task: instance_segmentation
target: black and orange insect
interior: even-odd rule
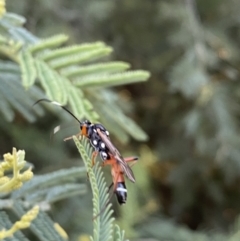
[[[135,178],[133,173],[131,169],[128,165],[126,160],[125,160],[117,149],[110,140],[109,133],[106,129],[102,124],[98,123],[93,124],[88,119],[82,122],[71,112],[66,108],[59,103],[54,101],[51,101],[47,99],[41,99],[34,103],[34,106],[40,102],[44,101],[59,106],[71,115],[75,119],[77,120],[80,125],[80,133],[77,135],[83,135],[89,139],[92,146],[93,146],[94,150],[92,157],[92,162],[94,165],[96,156],[99,154],[104,164],[107,160],[108,165],[112,166],[112,173],[119,173],[116,178],[120,178],[124,173],[130,181],[135,182]],[[72,137],[64,139],[67,140],[72,138]],[[111,164],[108,160],[112,160]],[[116,181],[115,179],[115,183],[119,183]]]
[[[113,191],[116,195],[118,202],[120,205],[125,204],[127,200],[127,189],[125,184],[124,173],[124,172],[121,165],[119,163],[117,159],[110,153],[108,153],[108,155],[107,159],[103,162],[102,166],[110,165],[111,167],[111,172],[113,183],[112,182],[111,187],[113,184]],[[129,157],[123,159],[125,163],[132,162],[136,162],[138,159],[138,157]]]

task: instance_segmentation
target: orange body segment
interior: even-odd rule
[[[87,128],[86,124],[85,126],[84,124],[81,129],[81,134],[87,137],[88,137]]]

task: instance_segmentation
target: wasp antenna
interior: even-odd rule
[[[40,102],[45,101],[46,102],[50,102],[51,104],[52,101],[48,99],[42,98],[44,99],[40,99],[33,104],[33,106],[34,106]]]
[[[41,99],[37,101],[33,104],[33,106],[37,104],[38,104],[38,103],[43,101],[48,102],[52,104],[56,105],[60,107],[67,112],[75,119],[81,124],[83,123],[69,110],[65,107],[63,106],[59,103],[55,101],[52,101],[48,99],[42,98],[44,99]]]

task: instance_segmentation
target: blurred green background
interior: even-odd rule
[[[103,0],[93,1],[73,0],[69,1],[59,0],[21,0],[7,1],[7,11],[23,15],[27,20],[25,27],[36,36],[42,38],[61,33],[69,34],[71,43],[81,43],[101,40],[114,48],[111,59],[129,62],[133,69],[144,69],[151,72],[151,77],[148,82],[120,87],[114,89],[131,107],[130,115],[145,131],[149,137],[148,142],[142,143],[132,140],[125,144],[119,142],[120,137],[112,139],[124,155],[135,153],[140,156],[140,162],[133,168],[137,181],[136,185],[128,184],[130,202],[124,207],[117,207],[115,198],[112,198],[119,222],[132,240],[188,240],[194,239],[200,240],[240,240],[235,235],[240,209],[240,137],[239,133],[240,119],[240,1],[232,0],[177,0]],[[78,131],[78,127],[65,129],[50,141],[49,135],[54,127],[59,124],[59,119],[49,111],[34,124],[27,123],[21,115],[16,115],[13,123],[8,123],[1,117],[0,124],[1,131],[0,144],[1,153],[9,152],[13,146],[26,150],[27,157],[35,166],[34,173],[43,173],[79,164],[79,156],[73,142],[64,143],[61,139]],[[91,195],[82,198],[72,198],[56,204],[52,211],[52,216],[68,233],[73,240],[84,240],[84,233],[91,232]],[[131,213],[134,205],[139,209],[138,213]]]

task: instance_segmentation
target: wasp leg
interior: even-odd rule
[[[67,141],[73,139],[73,136],[69,136],[71,137],[64,138],[64,141]]]
[[[128,158],[124,158],[125,162],[128,162],[126,163],[131,162],[130,166],[129,164],[130,167],[134,166],[137,162],[138,161],[138,157],[126,157]]]
[[[68,137],[64,138],[64,141],[67,141],[73,139],[73,136]],[[81,134],[82,133],[77,133],[79,134],[73,135],[76,136],[78,138]]]
[[[95,150],[92,154],[91,162],[92,162],[91,166],[92,168],[95,164],[95,161],[96,157],[98,154],[97,150],[96,152]],[[87,171],[87,176],[89,180],[89,175]]]
[[[136,163],[138,161],[138,157],[128,157],[123,159],[127,162],[132,162]]]
[[[92,162],[92,168],[95,164],[95,160],[98,154],[98,151],[94,151],[92,154],[91,160]]]

